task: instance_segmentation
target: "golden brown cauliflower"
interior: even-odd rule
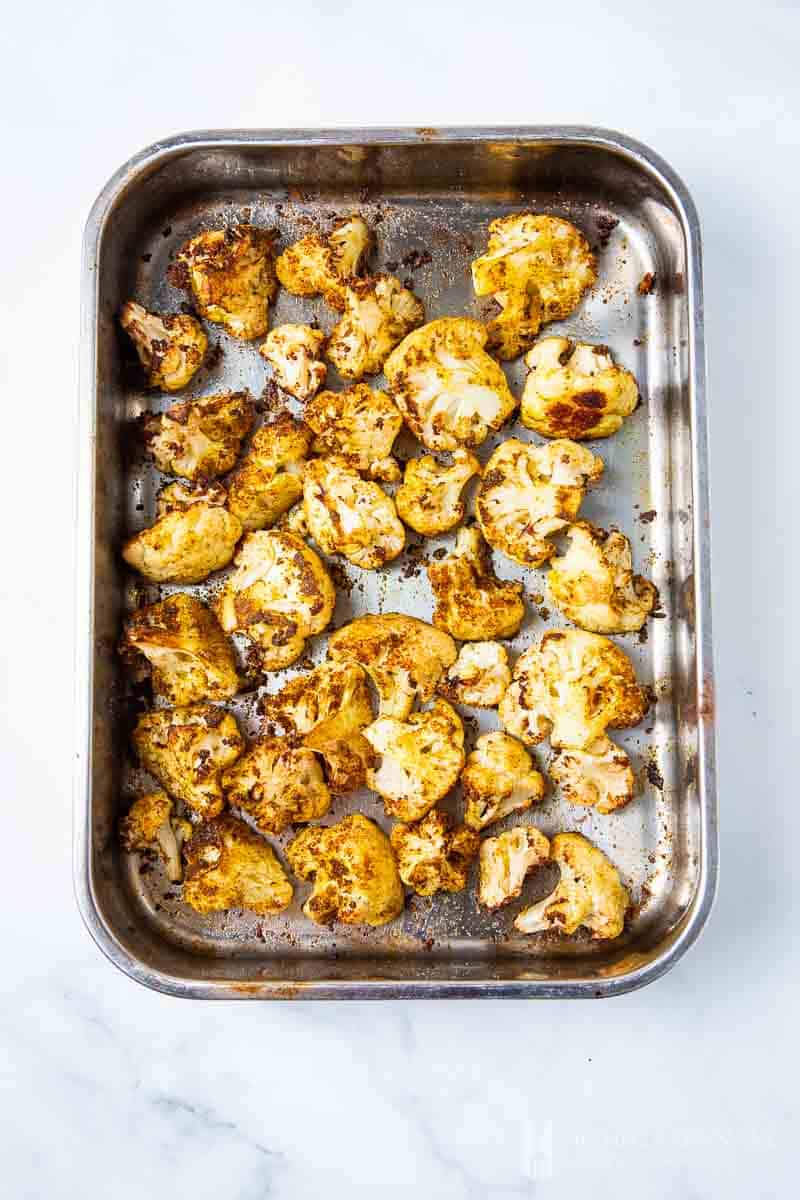
[[[315,923],[325,925],[338,921],[349,924],[383,925],[395,919],[403,911],[404,892],[389,840],[378,826],[360,813],[355,813],[328,827],[311,826],[302,831],[289,845],[287,855],[291,869],[301,879],[313,881],[313,890],[302,911]]]
[[[560,787],[562,795],[569,803],[593,807],[601,814],[606,814],[625,806],[634,796],[635,780],[627,754],[604,734],[584,749],[560,749],[555,752],[549,764],[550,775]]]
[[[202,914],[233,909],[244,909],[264,916],[279,913],[291,903],[293,888],[271,846],[242,821],[226,814],[200,827],[185,848],[186,874],[182,898],[192,908]]]
[[[426,568],[436,603],[433,622],[459,640],[481,641],[512,636],[519,630],[525,611],[521,583],[500,581],[494,574],[488,550],[476,525],[459,529],[453,553],[443,559],[429,561]]]
[[[147,414],[144,420],[144,437],[148,452],[160,471],[192,480],[207,480],[230,470],[236,462],[243,440],[251,429],[254,419],[254,406],[248,391],[215,395],[176,404],[163,414]]]
[[[225,508],[227,504],[227,492],[225,487],[218,483],[207,481],[191,483],[176,481],[162,487],[156,495],[156,517],[160,518],[170,513],[185,513],[194,505],[202,504],[207,506]]]
[[[171,705],[186,705],[202,700],[222,700],[232,697],[239,689],[239,680],[232,648],[214,616],[203,602],[190,595],[177,593],[162,601],[137,610],[126,623],[119,651],[126,657],[142,654],[150,665],[154,693]]]
[[[634,376],[624,368],[615,365],[608,346],[573,342],[563,337],[550,337],[542,340],[531,349],[525,360],[530,372],[526,380],[521,401],[521,419],[523,424],[546,437],[583,440],[610,436],[621,427],[625,418],[636,409],[639,399],[639,389]]]
[[[242,533],[242,527],[238,518],[224,507],[226,496],[224,489],[214,486],[204,489],[190,489],[178,483],[163,488],[158,498],[156,522],[131,538],[123,546],[122,555],[126,562],[146,578],[158,583],[194,584],[201,581],[230,562]]]
[[[133,733],[133,745],[144,768],[172,795],[181,800],[204,821],[215,816],[224,808],[224,798],[220,783],[220,773],[242,754],[245,744],[233,715],[211,704],[196,704],[179,708],[154,710],[141,716]]]
[[[192,829],[191,823],[173,815],[173,801],[164,791],[158,790],[136,798],[128,813],[120,822],[120,839],[123,850],[127,852],[146,850],[155,850],[164,863],[165,872],[170,882],[178,882],[182,879],[181,846],[191,837]]]
[[[267,737],[257,740],[220,778],[228,803],[243,810],[252,817],[259,830],[277,835],[291,824],[308,822],[324,816],[331,804],[331,794],[324,780],[320,764],[312,750],[293,745],[284,738]]]
[[[302,495],[302,471],[311,444],[311,433],[305,425],[286,412],[282,412],[275,419],[261,427],[255,434],[239,468],[228,483],[228,507],[239,519],[245,532],[272,526]]]
[[[273,329],[259,349],[259,353],[272,366],[275,380],[280,387],[301,402],[310,399],[324,383],[328,367],[319,359],[326,335],[308,325],[288,323]]]
[[[499,707],[500,720],[508,731],[526,744],[535,744],[549,736],[553,746],[584,749],[605,733],[606,727],[621,728],[636,725],[645,715],[649,704],[647,693],[638,685],[632,664],[625,653],[605,637],[575,629],[547,630],[538,646],[532,646],[521,655],[514,668],[512,682]]]
[[[274,256],[275,230],[259,228],[245,223],[222,230],[213,230],[202,233],[190,240],[179,252],[171,277],[173,283],[190,291],[201,314],[209,321],[221,324],[231,336],[248,341],[264,335],[268,328],[268,307],[277,292]]]
[[[545,778],[535,769],[531,756],[518,741],[499,731],[494,731],[478,737],[474,750],[469,754],[461,778],[465,802],[465,823],[473,829],[481,830],[515,812],[525,811],[543,799],[545,791]]]
[[[511,673],[508,663],[508,655],[504,647],[492,640],[467,643],[461,647],[456,661],[439,682],[437,689],[440,695],[455,702],[476,707],[490,708],[498,705],[511,681]]]
[[[225,632],[242,632],[252,644],[261,669],[265,671],[280,670],[293,662],[302,654],[307,639],[323,631],[330,621],[335,604],[335,590],[321,559],[302,539],[287,531],[272,529],[245,534],[235,561],[235,570],[228,578],[214,605],[217,617]]]
[[[402,416],[385,392],[372,390],[367,384],[357,383],[341,392],[324,391],[317,396],[305,407],[304,419],[316,436],[312,448],[319,455],[340,455],[354,470],[368,475],[371,479],[395,482],[400,478],[399,466],[391,456],[392,446],[402,426]]]
[[[367,784],[382,797],[388,814],[406,822],[419,820],[453,787],[464,764],[464,733],[461,721],[454,709],[443,700],[436,700],[430,710],[413,713],[404,721],[391,717],[381,717],[363,731],[378,757],[377,765],[367,771]]]
[[[387,613],[378,615],[369,614],[355,619],[335,632],[328,641],[328,656],[334,662],[357,662],[369,675],[380,697],[379,715],[405,719],[417,701],[424,703],[432,698],[441,675],[455,661],[457,653],[455,643],[449,635],[418,619],[404,614]]]
[[[198,321],[190,315],[180,314],[161,315],[149,312],[135,301],[128,301],[120,311],[120,323],[133,342],[146,376],[147,385],[168,392],[177,392],[188,384],[205,359],[208,343],[206,335]]]
[[[302,296],[322,295],[328,304],[341,311],[345,305],[345,286],[358,275],[371,240],[367,223],[359,216],[354,214],[335,222],[329,233],[313,232],[300,239],[279,256],[276,263],[277,276],[281,284],[292,294]]]
[[[479,871],[479,900],[481,904],[492,910],[506,904],[520,895],[525,879],[531,870],[548,861],[550,850],[549,840],[534,826],[520,826],[484,840],[480,848]]]
[[[362,479],[342,455],[332,455],[323,459],[310,460],[305,467],[303,477],[303,500],[305,516],[310,535],[325,554],[341,554],[355,565],[367,570],[377,569],[396,558],[403,550],[405,543],[405,530],[397,515],[394,502],[374,481]]]
[[[604,467],[603,461],[585,448],[565,439],[538,446],[511,438],[499,445],[486,464],[476,500],[476,514],[485,538],[491,546],[524,566],[540,566],[555,553],[555,546],[548,539],[575,518],[588,486],[600,478]]]
[[[547,582],[551,602],[571,621],[582,628],[596,633],[625,633],[641,629],[657,602],[658,594],[654,585],[641,576],[633,574],[630,541],[622,533],[605,531],[585,522],[576,522],[566,530],[570,545],[565,555],[553,559]]]
[[[480,461],[466,450],[460,449],[453,452],[451,465],[442,464],[430,455],[410,460],[406,465],[403,481],[395,496],[397,510],[404,523],[422,535],[431,536],[450,530],[460,523],[464,516],[465,506],[461,493],[471,478],[481,473]]]
[[[332,331],[327,344],[326,354],[344,379],[360,380],[366,374],[372,375],[380,372],[388,355],[409,332],[423,322],[425,313],[423,303],[394,276],[382,274],[370,278],[352,281],[344,290],[344,314]]]
[[[394,826],[390,835],[391,844],[397,858],[400,876],[403,882],[419,895],[432,896],[439,891],[458,892],[466,887],[470,866],[478,853],[480,842],[477,834],[463,826],[452,828],[452,820],[447,814],[438,810],[432,810],[419,822],[408,824],[401,823]]]
[[[450,317],[432,321],[407,336],[385,361],[384,369],[390,392],[411,431],[429,449],[435,451],[455,450],[460,446],[477,447],[492,430],[497,431],[513,413],[517,405],[501,368],[484,350],[488,332],[480,322],[469,318]]]
[[[561,878],[553,892],[543,900],[523,910],[514,921],[515,928],[526,934],[554,930],[564,935],[571,935],[581,926],[588,928],[596,939],[616,938],[623,931],[625,914],[631,899],[620,880],[618,872],[602,852],[578,833],[559,833],[551,840],[550,857],[560,868]]]

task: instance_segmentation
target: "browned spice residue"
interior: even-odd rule
[[[637,289],[639,295],[645,296],[653,294],[656,289],[657,279],[656,275],[651,272],[647,272],[642,278],[639,283]]]
[[[639,514],[639,520],[643,523],[648,524],[653,522],[657,516],[657,510],[648,510]]]
[[[656,763],[651,761],[647,765],[646,771],[648,780],[653,786],[662,791],[664,790],[664,782],[663,777]]]

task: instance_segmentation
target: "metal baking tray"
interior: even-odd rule
[[[144,150],[119,170],[100,194],[87,223],[84,246],[80,423],[77,753],[75,872],[78,901],[89,931],[105,954],[133,979],[174,995],[197,998],[604,997],[637,988],[664,973],[696,939],[711,910],[717,873],[705,380],[700,235],[696,210],[681,180],[656,154],[625,136],[590,127],[205,132],[174,137]],[[118,553],[123,538],[153,519],[154,496],[161,479],[143,459],[136,433],[136,416],[170,400],[145,395],[115,320],[125,298],[173,312],[184,298],[166,280],[176,248],[200,229],[243,221],[279,228],[284,246],[312,223],[336,213],[361,211],[377,233],[372,263],[412,279],[430,318],[451,313],[482,315],[470,285],[469,262],[484,247],[488,222],[495,216],[524,208],[560,214],[581,226],[599,253],[600,281],[571,319],[548,329],[607,344],[639,380],[644,403],[617,435],[592,446],[606,461],[606,476],[586,500],[582,513],[602,526],[617,525],[632,539],[636,562],[657,583],[665,616],[650,622],[648,640],[621,639],[656,698],[646,723],[621,735],[642,780],[641,794],[626,810],[606,817],[564,805],[554,796],[524,816],[548,832],[578,828],[611,855],[634,894],[633,916],[623,936],[612,943],[522,937],[511,928],[517,905],[492,916],[478,909],[474,885],[462,894],[411,899],[403,916],[383,929],[318,928],[300,914],[308,885],[298,885],[292,907],[272,920],[237,911],[203,918],[184,907],[161,873],[119,853],[115,824],[141,780],[128,750],[132,698],[114,651],[124,614],[135,604],[160,594],[128,576]],[[382,573],[349,572],[352,588],[340,590],[335,624],[363,611],[398,610],[429,618],[432,602],[411,536],[411,551]],[[210,328],[220,350],[184,395],[247,387],[258,397],[268,370],[253,347]],[[280,294],[271,322],[318,317],[326,329],[334,316],[321,303]],[[328,821],[360,808],[387,826],[378,797],[364,794],[336,799]],[[528,620],[510,648],[513,655],[557,620],[531,601]],[[524,571],[495,554],[499,575],[525,579],[527,596],[545,592],[543,573]],[[258,727],[253,692],[231,705],[246,731]],[[467,745],[497,718],[467,711]],[[508,366],[512,388],[519,390],[524,372],[521,360]],[[656,280],[651,295],[641,295],[637,286],[648,273]],[[316,662],[325,656],[325,636],[311,646]],[[525,901],[547,890],[534,877]],[[293,670],[267,681],[274,691]],[[479,451],[484,462],[496,438]]]

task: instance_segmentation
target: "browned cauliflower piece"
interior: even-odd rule
[[[360,813],[355,813],[328,827],[311,826],[302,831],[289,845],[287,855],[291,869],[300,879],[313,881],[313,891],[303,907],[304,914],[317,924],[327,925],[337,921],[347,924],[383,925],[395,919],[402,911],[405,899],[402,885],[389,840],[378,826]]]
[[[525,290],[505,290],[494,293],[493,298],[500,311],[487,322],[488,339],[487,346],[496,357],[504,361],[517,358],[532,345],[543,321],[543,305],[536,285],[530,282]]]
[[[280,670],[293,662],[302,654],[308,638],[322,632],[330,621],[335,604],[335,589],[321,559],[302,539],[287,531],[271,529],[246,534],[235,559],[235,570],[228,578],[214,605],[218,620],[226,632],[241,632],[250,640],[262,671]]]
[[[401,487],[396,492],[395,501],[399,515],[406,524],[420,534],[431,536],[450,530],[460,523],[464,516],[465,508],[462,493],[470,478],[481,475],[480,461],[465,449],[454,450],[451,465],[442,464],[429,454],[407,462]]]
[[[323,391],[305,407],[304,419],[315,435],[313,450],[318,455],[338,455],[345,459],[351,468],[376,480],[395,482],[400,478],[399,466],[391,456],[392,446],[402,426],[402,416],[385,392],[375,391],[365,384],[359,382],[341,392]]]
[[[244,752],[245,745],[234,717],[222,709],[209,704],[196,704],[179,708],[154,710],[141,716],[133,733],[133,745],[144,768],[173,796],[181,800],[201,819],[207,820],[219,814],[225,805],[219,774]]]
[[[311,433],[305,425],[287,412],[283,412],[272,421],[262,426],[255,434],[239,468],[228,483],[228,507],[239,519],[245,532],[272,526],[302,495],[302,473],[311,442]]]
[[[123,546],[122,555],[126,562],[146,578],[158,583],[194,584],[230,563],[242,533],[242,527],[238,518],[224,507],[226,496],[224,489],[214,486],[204,490],[187,488],[179,483],[163,488],[158,498],[156,522],[131,538]]]
[[[461,647],[456,661],[439,682],[437,689],[440,695],[455,702],[476,707],[490,708],[498,705],[511,681],[511,673],[508,663],[508,655],[504,647],[494,641],[469,642]]]
[[[160,471],[192,480],[207,480],[230,471],[236,461],[243,441],[251,429],[254,419],[254,406],[248,391],[215,395],[192,401],[184,401],[174,405],[166,413],[146,415],[144,421],[144,438],[148,451]]]
[[[465,802],[465,823],[475,830],[481,830],[515,812],[525,811],[543,799],[545,792],[545,779],[535,767],[532,758],[519,742],[501,731],[493,731],[478,738],[473,751],[469,754],[461,778]]]
[[[344,290],[344,314],[332,331],[327,344],[326,355],[344,378],[358,380],[367,374],[372,375],[380,372],[388,355],[409,332],[423,322],[425,313],[423,303],[394,276],[382,274],[370,278],[352,281]]]
[[[565,555],[553,559],[547,582],[551,602],[571,621],[582,628],[595,633],[624,633],[640,630],[657,603],[658,593],[654,585],[643,577],[633,573],[631,546],[627,536],[615,531],[609,533],[586,522],[576,522],[566,530],[570,545]]]
[[[128,813],[120,822],[120,839],[123,850],[129,853],[144,850],[155,850],[164,863],[165,872],[170,882],[178,882],[182,880],[181,846],[191,837],[192,829],[190,822],[173,815],[173,802],[164,791],[158,790],[136,798]]]
[[[573,934],[581,926],[587,927],[596,939],[616,938],[623,931],[625,914],[630,903],[630,895],[620,881],[618,872],[602,852],[578,833],[559,833],[551,840],[550,857],[560,868],[560,880],[553,892],[543,900],[523,910],[514,921],[515,928],[526,934],[554,930],[566,936]]]
[[[523,391],[520,416],[523,424],[546,437],[584,440],[610,436],[622,426],[624,419],[635,410],[639,401],[639,390],[635,377],[624,368],[616,365],[607,346],[576,343],[561,337],[549,337],[538,342],[525,357],[529,372]]]
[[[315,232],[308,234],[292,245],[278,257],[276,264],[277,275],[280,282],[291,294],[302,296],[313,296],[321,294],[329,305],[341,311],[345,306],[345,288],[359,273],[371,240],[367,223],[359,216],[354,214],[335,222],[329,233]]]
[[[186,874],[182,898],[191,908],[202,914],[233,909],[243,909],[265,916],[277,914],[291,903],[293,888],[271,846],[242,821],[226,813],[197,829],[184,851]]]
[[[397,515],[394,502],[374,481],[363,479],[340,454],[312,460],[305,465],[303,477],[303,499],[305,516],[310,535],[325,554],[341,554],[355,565],[367,570],[375,570],[399,556],[405,546],[405,530]]]
[[[428,562],[426,568],[436,603],[433,622],[459,640],[481,641],[513,636],[519,629],[525,613],[522,584],[515,582],[505,582],[498,579],[493,572],[489,553],[478,528],[472,526],[459,529],[453,553],[445,558]]]
[[[503,369],[483,350],[488,336],[485,326],[470,318],[450,317],[432,321],[408,335],[385,361],[384,370],[391,394],[409,428],[425,447],[434,451],[452,451],[462,446],[475,447],[481,444],[491,431],[497,431],[514,412],[518,402],[509,389]]]
[[[452,828],[452,820],[447,814],[438,810],[431,810],[420,822],[395,825],[391,831],[390,841],[398,861],[399,873],[403,882],[419,895],[432,896],[439,891],[458,892],[466,887],[470,866],[478,853],[480,842],[477,834],[463,826]]]
[[[308,325],[288,323],[273,329],[259,349],[259,353],[271,365],[277,385],[301,402],[311,398],[325,382],[328,367],[319,359],[326,335]]]
[[[185,513],[194,505],[201,504],[213,507],[225,508],[227,504],[227,491],[223,485],[209,481],[190,483],[176,481],[161,487],[156,497],[156,517],[160,518],[170,513]]]
[[[309,749],[292,744],[284,738],[264,737],[255,742],[234,765],[222,774],[221,781],[228,803],[245,811],[254,821],[259,830],[277,835],[290,825],[307,822],[324,816],[331,804],[331,794],[324,780],[321,767],[314,753]]]
[[[624,806],[633,799],[635,780],[627,754],[604,734],[584,749],[560,749],[555,752],[549,764],[550,775],[560,787],[562,795],[569,803],[596,808],[599,813],[606,814]]]
[[[163,315],[149,312],[142,305],[130,300],[121,309],[120,323],[133,342],[146,376],[147,386],[174,393],[187,385],[204,361],[208,345],[207,336],[198,321],[190,315],[182,314]]]
[[[413,713],[404,721],[391,717],[381,717],[363,731],[377,755],[377,765],[367,771],[367,785],[381,796],[388,814],[406,822],[416,821],[425,815],[454,785],[464,764],[464,735],[462,723],[454,709],[443,700],[436,700],[430,710]]]
[[[190,291],[201,314],[209,321],[221,324],[230,335],[248,341],[264,335],[268,328],[268,307],[277,292],[274,255],[275,230],[258,228],[246,223],[225,229],[203,232],[190,240],[179,253],[170,277],[173,283]]]
[[[492,910],[506,904],[520,895],[525,879],[531,870],[548,861],[550,850],[549,840],[534,826],[520,826],[484,840],[480,848],[479,871],[479,900],[482,905]]]

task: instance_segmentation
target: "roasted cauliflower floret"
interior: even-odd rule
[[[139,797],[135,800],[126,816],[120,822],[120,839],[123,850],[127,852],[146,850],[156,850],[163,862],[166,875],[171,882],[178,882],[182,879],[181,846],[192,835],[191,823],[173,815],[173,802],[164,791],[159,790]]]
[[[569,620],[584,629],[599,633],[625,633],[641,629],[657,602],[658,594],[654,585],[640,575],[633,575],[630,541],[623,534],[615,531],[609,533],[586,522],[576,522],[566,530],[570,543],[566,554],[554,559],[547,580],[548,591],[552,602]]]
[[[277,383],[283,390],[302,402],[311,398],[324,383],[328,367],[319,359],[326,335],[308,325],[298,324],[284,324],[272,330],[258,351],[271,366]]]
[[[305,236],[291,246],[278,257],[276,264],[277,275],[280,282],[291,294],[302,296],[313,296],[321,294],[329,305],[341,311],[345,306],[345,286],[357,276],[371,240],[367,223],[359,216],[354,214],[336,222],[329,233],[314,232]]]
[[[260,705],[268,731],[274,725],[280,726],[291,744],[300,745],[321,755],[325,759],[330,790],[337,794],[357,790],[365,785],[367,768],[374,765],[375,757],[371,746],[361,732],[374,720],[365,673],[356,663],[326,663],[305,674],[294,678],[276,694],[264,696]]]
[[[284,411],[274,420],[264,425],[256,432],[239,468],[228,483],[228,507],[241,521],[244,530],[253,531],[273,525],[302,495],[302,473],[311,442],[311,434],[307,427]]]
[[[419,895],[431,896],[440,891],[454,892],[461,891],[466,887],[470,866],[478,853],[480,842],[477,834],[463,826],[452,828],[452,820],[446,813],[433,809],[420,822],[394,825],[390,835],[391,844],[397,858],[400,876],[403,882]]]
[[[416,702],[424,703],[432,698],[441,675],[456,660],[457,650],[454,642],[448,634],[416,618],[401,614],[365,615],[352,621],[335,632],[328,641],[328,655],[334,662],[357,662],[369,675],[380,697],[379,715],[405,720]]]
[[[543,306],[539,292],[534,283],[529,283],[527,290],[503,290],[493,294],[500,311],[487,322],[488,348],[501,360],[510,360],[518,357],[532,345],[543,321]]]
[[[344,378],[358,380],[367,374],[372,375],[380,372],[388,355],[409,332],[424,321],[424,307],[420,300],[394,276],[382,274],[366,279],[352,281],[344,290],[344,314],[332,331],[327,344],[326,355]]]
[[[461,778],[465,802],[465,823],[473,829],[481,830],[515,812],[525,811],[543,799],[545,791],[545,778],[536,770],[530,755],[518,741],[498,730],[479,736],[473,751],[469,754]]]
[[[637,725],[648,709],[648,695],[637,683],[632,664],[625,653],[605,637],[575,629],[558,629],[545,632],[538,646],[532,646],[521,655],[514,668],[512,682],[499,707],[500,720],[508,731],[526,744],[535,744],[549,736],[553,746],[585,749],[605,733],[606,727],[619,728]]]
[[[178,708],[155,710],[144,714],[139,720],[133,734],[133,745],[143,766],[168,793],[181,800],[204,821],[215,816],[224,808],[224,798],[220,783],[220,773],[235,762],[244,750],[245,745],[234,717],[220,708],[207,704],[197,704]]]
[[[318,455],[338,455],[345,459],[351,468],[376,480],[395,482],[400,478],[399,466],[391,456],[392,446],[402,426],[402,416],[385,392],[372,390],[367,384],[357,383],[341,392],[326,391],[319,394],[306,407],[303,418],[316,435],[312,449]]]
[[[204,232],[191,239],[179,252],[171,276],[173,283],[190,291],[201,314],[209,321],[221,324],[231,336],[248,341],[264,335],[268,328],[268,307],[277,292],[274,255],[276,231],[241,224],[231,228]]]
[[[238,518],[224,507],[225,490],[218,487],[195,491],[177,483],[162,490],[158,497],[157,518],[153,525],[130,538],[123,546],[122,555],[126,562],[146,578],[158,583],[194,584],[201,581],[230,562],[242,533],[242,527]]]
[[[588,486],[600,478],[604,466],[603,461],[585,448],[567,440],[559,440],[540,447],[511,438],[499,445],[486,464],[476,500],[476,514],[485,538],[491,546],[524,566],[540,566],[555,553],[555,547],[549,538],[575,518]]]
[[[442,464],[430,455],[410,460],[406,466],[402,484],[395,496],[397,510],[404,523],[420,534],[431,536],[450,530],[460,523],[464,516],[465,508],[462,493],[469,480],[481,473],[480,461],[463,448],[453,452],[451,465]]]
[[[162,601],[137,610],[126,624],[120,648],[124,658],[142,654],[150,665],[154,693],[172,705],[183,705],[202,700],[224,700],[234,695],[239,689],[239,680],[232,648],[213,614],[201,601],[189,595],[178,592]]]
[[[459,529],[453,553],[443,559],[430,561],[426,567],[436,603],[433,622],[459,640],[480,641],[513,636],[520,627],[525,612],[521,583],[500,581],[494,574],[488,551],[478,528],[472,526]]]
[[[534,826],[520,826],[484,840],[480,847],[479,870],[479,902],[488,909],[496,909],[519,896],[528,872],[549,860],[550,844],[547,838]]]
[[[291,869],[301,879],[313,881],[313,891],[303,907],[304,914],[317,924],[327,925],[337,921],[347,924],[383,925],[396,918],[404,907],[404,892],[389,840],[378,826],[360,813],[355,813],[326,828],[311,826],[301,832],[289,845],[287,855]]]
[[[385,361],[384,369],[390,392],[411,431],[429,449],[435,451],[455,450],[460,446],[476,447],[482,443],[490,432],[498,430],[513,413],[517,404],[501,368],[483,349],[488,336],[485,326],[473,319],[452,317],[435,320],[410,333]]]
[[[542,340],[531,349],[525,360],[530,372],[526,380],[521,401],[521,419],[524,425],[547,437],[583,440],[606,437],[619,430],[625,418],[636,409],[639,399],[639,389],[634,376],[624,368],[616,365],[607,346],[572,342],[563,337],[550,337]]]
[[[147,385],[168,392],[178,391],[187,385],[204,361],[208,345],[207,336],[198,321],[190,315],[180,314],[162,315],[149,312],[141,305],[129,300],[120,311],[120,323],[133,342],[146,376]]]
[[[562,749],[555,752],[549,764],[550,775],[559,786],[564,797],[569,803],[596,808],[599,813],[606,814],[624,806],[634,797],[635,780],[627,754],[604,734],[583,750],[573,749]]]
[[[323,631],[331,619],[335,603],[335,590],[321,559],[302,539],[287,531],[273,529],[246,534],[235,559],[235,570],[228,578],[214,605],[217,617],[225,632],[242,632],[253,645],[260,666],[263,671],[279,670],[294,662],[302,653],[307,639]]]
[[[456,661],[440,681],[437,690],[444,697],[455,702],[476,707],[490,708],[498,705],[511,681],[511,673],[508,663],[508,655],[504,647],[493,641],[467,643],[461,647]]]
[[[389,717],[380,718],[363,731],[378,757],[377,765],[367,771],[367,784],[382,797],[388,814],[406,822],[419,820],[453,787],[464,764],[464,732],[460,719],[454,709],[443,700],[436,700],[430,710],[413,713],[404,721]]]
[[[221,781],[228,803],[240,808],[250,815],[259,829],[265,833],[279,834],[291,824],[307,822],[324,816],[330,807],[331,794],[323,778],[321,766],[312,750],[290,744],[285,738],[265,737],[254,743],[236,763],[222,774]]]
[[[543,900],[523,910],[514,921],[515,928],[525,934],[554,930],[564,935],[571,935],[581,926],[587,927],[595,938],[615,938],[623,931],[625,914],[630,902],[630,896],[622,884],[617,871],[604,854],[579,833],[559,833],[551,840],[550,857],[560,868],[561,878],[553,892]]]
[[[185,483],[181,481],[176,481],[162,487],[156,495],[156,517],[160,518],[170,513],[185,513],[194,505],[201,504],[213,507],[225,508],[227,504],[227,491],[221,484],[207,481],[192,483]]]
[[[254,406],[248,392],[219,394],[193,401],[184,401],[174,405],[164,414],[147,414],[144,419],[144,437],[148,452],[160,471],[192,480],[206,480],[225,473],[235,464],[243,441],[254,423]]]
[[[262,915],[273,915],[285,909],[292,900],[293,888],[271,846],[242,821],[227,814],[204,825],[198,829],[184,850],[186,870],[182,899],[199,914],[232,909],[244,909]]]
[[[405,543],[405,530],[397,515],[393,500],[375,482],[363,479],[340,454],[325,458],[312,460],[305,465],[303,477],[303,499],[305,516],[310,535],[325,554],[341,554],[355,565],[368,570],[376,569],[396,558],[403,550]]]

